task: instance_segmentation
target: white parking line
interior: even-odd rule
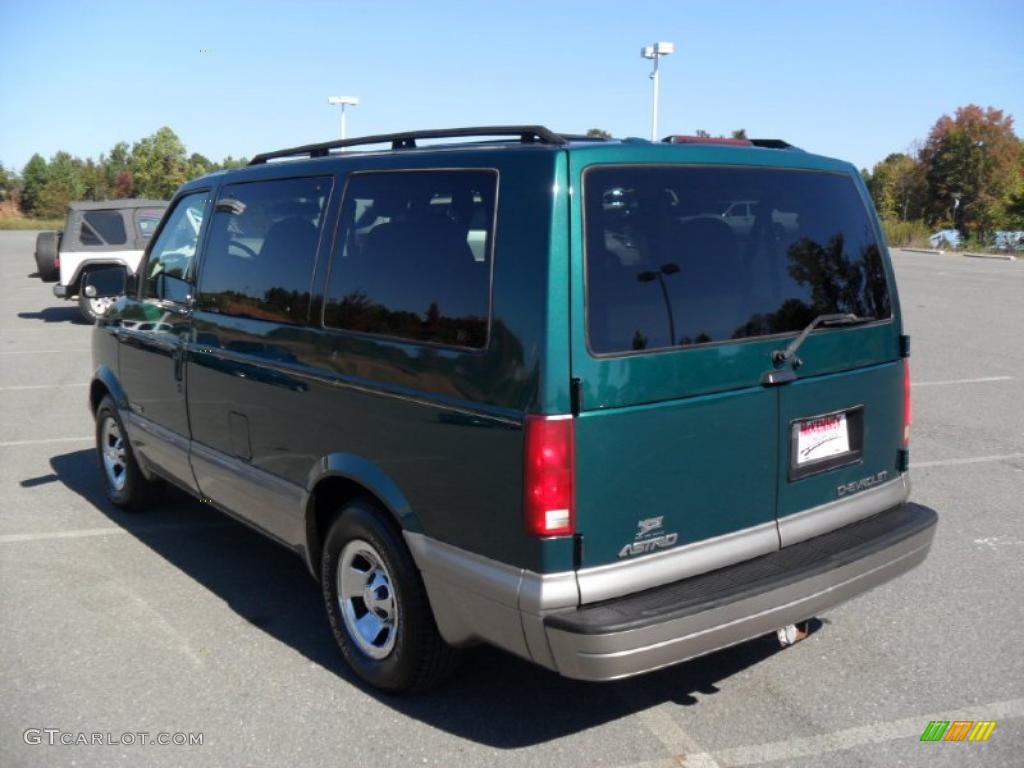
[[[964,379],[913,382],[911,387],[923,387],[948,385],[969,384],[1008,381],[1013,380],[1013,376],[996,376],[990,377]]]
[[[1008,454],[949,459],[918,462],[912,461],[910,467],[915,468],[965,465],[971,464],[1003,461],[1013,459],[1020,459],[1024,458],[1024,453],[1010,453]]]
[[[36,445],[67,442],[91,442],[96,438],[93,436],[84,436],[82,437],[64,437],[41,439],[8,441],[4,442],[0,442],[0,448],[9,447],[15,447],[31,445]]]
[[[117,535],[128,533],[124,528],[105,527],[104,528],[84,529],[69,531],[58,531],[30,534],[14,534],[0,535],[0,544],[7,543],[59,539],[83,538],[87,537]]]
[[[158,532],[211,527],[226,527],[232,524],[227,519],[187,523],[154,524],[130,531],[119,527],[109,526],[98,528],[43,532],[38,533],[12,534],[0,535],[0,544],[39,541],[59,539],[71,539],[128,534],[138,535],[150,532]]]
[[[5,351],[0,351],[0,355],[5,356],[36,354],[52,354],[78,352],[91,352],[91,347],[88,345],[80,347],[76,347],[61,349],[41,349],[27,350]]]
[[[712,753],[715,760],[724,767],[758,765],[769,762],[817,756],[852,749],[856,747],[907,738],[919,738],[930,721],[967,721],[990,720],[999,721],[1024,717],[1024,699],[1018,698],[986,705],[975,706],[955,712],[950,711],[855,727],[812,737],[789,739],[757,745],[729,748]],[[695,765],[706,755],[685,755],[685,766]]]
[[[77,383],[75,384],[41,385],[22,385],[0,386],[0,391],[10,391],[35,390],[61,388],[81,388],[88,387],[89,383]]]
[[[687,768],[721,768],[720,764],[693,738],[681,727],[672,715],[670,710],[678,708],[668,702],[650,708],[639,700],[635,692],[628,689],[619,694],[627,703],[637,710],[637,716],[647,729],[677,761],[683,755],[687,756],[684,763]],[[679,762],[673,764],[679,766]]]

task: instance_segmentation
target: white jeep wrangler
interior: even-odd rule
[[[145,248],[168,205],[166,201],[124,199],[98,202],[73,202],[68,206],[64,230],[56,236],[46,231],[38,236],[36,258],[47,262],[47,271],[40,266],[40,277],[46,281],[48,276],[58,279],[52,290],[56,297],[78,301],[80,310],[85,320],[94,321],[106,311],[112,300],[105,298],[90,298],[79,292],[83,277],[94,269],[114,265],[124,265],[130,274],[135,272]],[[48,254],[40,254],[40,247],[53,251],[52,261]]]

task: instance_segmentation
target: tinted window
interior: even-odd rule
[[[155,231],[164,212],[164,209],[136,209],[136,222],[139,234],[143,239],[147,239],[151,237]]]
[[[83,245],[121,245],[126,243],[127,237],[123,219],[119,211],[94,210],[84,212],[80,233],[80,240]]]
[[[690,345],[798,331],[820,314],[839,312],[880,319],[890,316],[890,303],[881,253],[868,214],[852,179],[844,175],[812,172],[687,166],[593,168],[585,174],[587,289],[587,318],[590,347],[597,354]]]
[[[494,213],[497,185],[497,172],[472,170],[360,174],[351,176],[343,204],[339,242],[331,267],[324,317],[326,326],[422,341],[479,348],[487,344],[491,264],[493,259]]]
[[[162,273],[178,278],[185,279],[189,277],[191,264],[194,257],[199,235],[209,200],[209,192],[198,192],[183,197],[174,208],[149,254],[144,273],[143,297],[156,297],[157,276]]]
[[[221,313],[273,321],[300,323],[306,321],[310,286],[324,213],[332,184],[332,179],[320,177],[276,180],[229,185],[222,189],[216,204],[200,276],[198,301],[200,308]]]

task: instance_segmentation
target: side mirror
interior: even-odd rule
[[[127,269],[123,266],[112,266],[90,271],[82,279],[82,293],[89,298],[110,298],[125,295],[127,283]]]
[[[162,272],[156,276],[156,294],[162,299],[176,303],[186,305],[191,304],[192,298],[192,285],[187,281],[169,274]]]

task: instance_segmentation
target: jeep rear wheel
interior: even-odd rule
[[[44,231],[37,235],[35,251],[35,258],[39,278],[44,282],[57,282],[59,278],[59,268],[56,261],[59,249],[60,231]]]

